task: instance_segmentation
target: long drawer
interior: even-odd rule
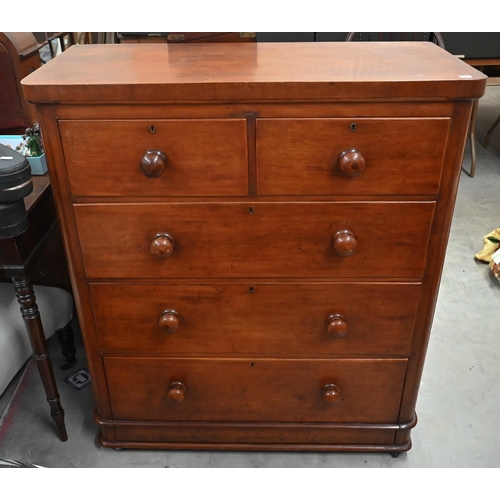
[[[113,418],[120,420],[205,421],[262,422],[345,422],[396,423],[406,370],[406,360],[313,360],[258,359],[181,359],[106,357],[104,362]]]
[[[252,283],[236,284],[227,282],[215,284],[187,284],[183,283],[155,284],[91,284],[90,288],[101,351],[109,353],[132,353],[174,355],[189,354],[218,354],[290,355],[299,356],[307,352],[310,356],[333,355],[393,355],[408,356],[410,348],[420,289],[420,284],[360,284]]]
[[[242,118],[233,119],[135,120],[60,120],[59,126],[64,152],[69,183],[73,196],[245,196],[248,192],[247,127],[246,120]]]
[[[450,122],[450,118],[395,118],[371,119],[354,117],[350,119],[257,119],[257,190],[259,194],[270,195],[316,195],[338,194],[361,195],[412,195],[437,194],[439,186]]]
[[[360,277],[373,279],[380,277],[403,278],[422,277],[435,202],[358,202],[274,203],[187,203],[75,205],[76,219],[87,276],[91,278],[225,277],[276,277],[333,278]]]

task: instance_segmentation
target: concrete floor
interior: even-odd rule
[[[211,468],[234,467],[309,467],[390,468],[483,467],[495,468],[500,466],[500,342],[498,316],[500,300],[500,283],[493,277],[488,265],[474,261],[474,254],[482,249],[482,237],[500,225],[500,125],[486,150],[479,143],[476,177],[472,179],[462,172],[459,191],[432,333],[417,408],[419,423],[412,433],[413,449],[396,459],[387,454],[355,453],[196,452],[190,451],[117,451],[100,447],[96,441],[97,427],[92,418],[93,405],[90,386],[78,392],[63,381],[65,377],[86,365],[80,337],[77,365],[67,373],[57,368],[62,360],[54,336],[49,341],[62,403],[65,409],[69,440],[63,444],[57,439],[34,362],[28,363],[24,376],[19,375],[0,399],[0,415],[5,414],[0,429],[0,457],[38,464],[46,467],[79,468],[113,467],[122,468],[207,467]],[[478,142],[482,143],[488,129],[500,112],[500,86],[489,86],[485,96],[480,100],[477,133]],[[469,168],[470,156],[467,148],[463,167]]]

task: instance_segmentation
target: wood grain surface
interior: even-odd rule
[[[321,203],[191,203],[78,205],[74,208],[88,278],[242,277],[393,278],[422,277],[426,256],[426,251],[435,203],[431,202],[384,203],[380,202],[354,203],[327,202]],[[348,257],[338,256],[333,245],[333,236],[341,229],[350,229],[358,241],[356,253]],[[165,232],[175,239],[175,248],[168,260],[160,260],[151,255],[150,244],[157,234]]]
[[[457,98],[477,98],[484,92],[485,78],[483,74],[429,42],[402,42],[358,44],[339,42],[298,42],[294,43],[218,44],[151,44],[79,45],[71,47],[59,57],[22,81],[26,98],[30,102],[56,101],[61,102],[165,101],[258,100],[289,100],[298,99],[321,100],[420,98],[444,99]]]
[[[235,284],[230,281],[213,284],[187,284],[180,281],[167,283],[124,284],[120,283],[90,284],[101,351],[111,353],[134,353],[171,355],[186,354],[225,354],[284,355],[301,356],[306,352],[308,356],[371,355],[391,355],[408,356],[420,290],[420,284],[291,283],[285,284],[252,282]],[[328,317],[333,314],[342,314],[347,325],[347,333],[340,339],[328,333]],[[158,325],[164,310],[175,310],[178,314],[178,329],[173,333],[167,333]]]
[[[381,423],[396,422],[399,409],[399,398],[394,397],[402,391],[406,369],[406,360],[325,360],[247,359],[189,359],[133,358],[105,357],[104,361],[108,380],[113,417],[118,420],[218,421],[317,422],[360,422]],[[326,383],[337,383],[342,395],[342,401],[334,407],[323,404],[321,390]],[[172,381],[180,381],[187,387],[183,404],[172,404],[168,399],[168,388]]]

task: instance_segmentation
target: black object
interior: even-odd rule
[[[442,35],[445,42],[446,50],[456,56],[462,56],[466,59],[475,59],[500,58],[500,32],[444,32]]]
[[[24,198],[32,192],[33,188],[30,165],[26,157],[14,150],[4,145],[0,144],[0,203],[14,202]]]
[[[5,204],[0,203],[0,239],[10,238],[21,234],[28,228],[28,222],[27,215],[23,199],[16,202]]]
[[[313,42],[315,39],[315,32],[256,32],[256,38],[257,42]]]
[[[22,233],[27,229],[28,221],[24,202],[24,198],[32,192],[33,188],[30,165],[27,159],[16,151],[6,146],[0,144],[0,238],[10,238],[18,235]]]

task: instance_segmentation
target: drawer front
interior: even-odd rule
[[[113,427],[115,435],[117,441],[128,442],[168,443],[168,449],[176,448],[175,443],[181,449],[185,443],[196,443],[197,447],[207,449],[215,448],[214,444],[220,443],[222,449],[236,449],[240,450],[248,444],[248,449],[266,449],[273,450],[284,449],[288,451],[311,451],[315,444],[319,447],[318,451],[340,451],[337,449],[329,449],[328,445],[338,444],[343,451],[360,451],[357,446],[361,444],[388,445],[394,444],[396,431],[389,429],[375,429],[345,424],[348,428],[343,428],[341,424],[310,424],[292,423],[276,425],[272,423],[268,425],[258,423],[242,425],[239,421],[234,423],[206,422],[173,422],[157,423],[153,425],[149,422],[142,424],[121,422]],[[299,447],[304,444],[307,448]],[[351,443],[352,449],[348,448]],[[203,447],[202,443],[208,445]]]
[[[146,284],[91,284],[90,287],[101,351],[112,353],[143,353],[175,355],[186,354],[219,354],[302,355],[319,356],[327,354],[392,355],[408,356],[410,348],[420,289],[420,284],[267,284],[250,282],[245,284],[192,284],[174,283],[166,285]]]
[[[114,419],[132,420],[187,421],[347,422],[393,423],[397,421],[406,367],[406,360],[329,360],[199,359],[131,358],[107,357],[104,361],[112,411]]]
[[[59,124],[71,192],[75,196],[220,196],[226,195],[243,196],[248,194],[247,127],[245,119],[163,120],[152,120],[94,121],[61,120]],[[147,150],[160,151],[163,155],[154,154],[146,155]],[[144,174],[142,168],[150,175],[159,177],[149,177]],[[153,125],[154,133],[150,132]]]
[[[318,277],[332,278],[355,277],[371,278],[384,277],[400,278],[422,277],[434,207],[434,202],[415,202],[399,203],[367,202],[363,203],[320,202],[312,203],[195,203],[80,205],[74,207],[87,276],[91,278],[224,277]],[[152,252],[157,252],[168,248],[169,256],[165,253],[155,256]],[[353,255],[345,256],[337,252],[353,251]]]
[[[450,120],[446,118],[390,119],[257,119],[257,192],[263,195],[326,195],[330,194],[369,195],[403,195],[436,194],[438,190]],[[358,153],[354,157],[352,153],[341,156],[343,152],[355,149]]]

